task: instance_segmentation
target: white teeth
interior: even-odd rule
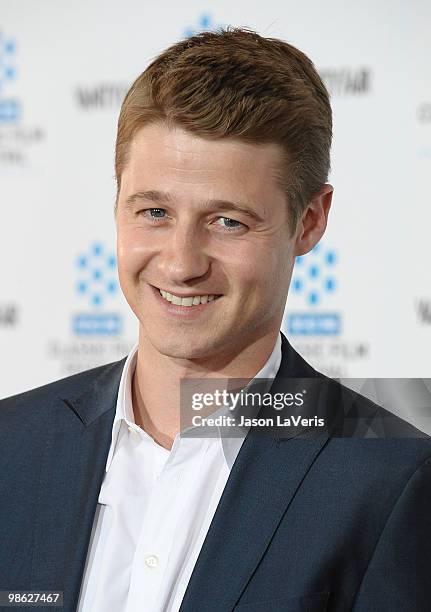
[[[178,296],[171,294],[165,290],[159,289],[159,291],[163,298],[175,305],[190,307],[195,305],[204,304],[212,301],[216,299],[216,295],[191,296],[182,298]]]

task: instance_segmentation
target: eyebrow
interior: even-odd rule
[[[234,202],[221,199],[213,199],[202,202],[204,208],[210,212],[215,209],[227,211],[232,211],[244,214],[258,222],[263,222],[264,220],[253,208],[244,203]],[[125,206],[130,207],[137,202],[145,202],[154,203],[159,205],[172,203],[174,201],[174,197],[170,193],[154,190],[149,190],[145,191],[139,191],[127,197]]]

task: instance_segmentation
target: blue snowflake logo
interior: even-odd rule
[[[10,38],[6,38],[0,30],[0,95],[2,95],[6,85],[16,78],[16,69],[14,65],[14,58],[16,51],[16,45],[14,40]],[[21,115],[21,105],[18,100],[11,98],[0,98],[0,122],[6,123],[18,120]]]
[[[75,262],[79,272],[79,278],[76,285],[76,290],[79,295],[87,298],[91,306],[98,307],[103,306],[106,299],[115,295],[118,291],[117,268],[117,263],[115,254],[106,250],[102,243],[96,242],[91,247],[88,253],[80,254]]]
[[[293,293],[303,295],[308,305],[313,306],[319,306],[325,294],[331,294],[336,290],[337,284],[334,272],[334,268],[337,263],[337,253],[332,249],[325,249],[319,242],[308,255],[297,257],[296,259],[293,277],[291,287]]]
[[[186,27],[184,31],[184,36],[189,37],[193,36],[203,31],[214,31],[222,27],[222,24],[215,22],[210,14],[204,12],[199,18],[196,27]]]

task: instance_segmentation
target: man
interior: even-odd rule
[[[116,146],[118,261],[121,288],[139,323],[139,342],[127,358],[2,401],[0,405],[2,486],[0,590],[14,591],[63,591],[66,612],[209,611],[423,611],[431,609],[426,579],[431,562],[431,441],[412,427],[357,396],[349,395],[348,411],[341,387],[320,375],[297,354],[280,331],[294,260],[312,249],[325,232],[333,189],[327,182],[332,128],[329,97],[309,58],[289,44],[240,29],[197,35],[164,51],[133,84],[121,108]],[[322,430],[312,424],[287,436],[271,430],[260,436],[253,427],[245,438],[181,435],[180,384],[183,380],[242,379],[251,383],[275,378],[271,393],[298,379],[327,384],[308,409],[327,415],[331,425]],[[380,428],[378,440],[346,435],[345,411]]]

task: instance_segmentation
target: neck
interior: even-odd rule
[[[186,359],[169,356],[158,351],[141,329],[136,367],[132,383],[132,398],[135,421],[141,427],[161,446],[170,449],[176,436],[180,430],[180,380],[188,378],[222,378],[226,379],[237,378],[249,381],[260,371],[269,358],[274,348],[279,331],[277,330],[256,340],[247,346],[229,355],[217,356],[199,359]]]

